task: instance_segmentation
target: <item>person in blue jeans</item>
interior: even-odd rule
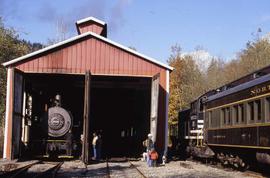
[[[96,146],[97,160],[100,160],[102,157],[101,153],[102,149],[101,151],[102,147],[102,130],[100,130],[97,135],[98,137],[97,141],[96,142]]]
[[[96,160],[97,160],[97,145],[98,137],[96,133],[94,131],[93,136],[92,144],[93,150],[93,159]]]
[[[150,168],[151,164],[151,162],[149,154],[152,149],[153,147],[154,149],[154,144],[152,140],[152,134],[150,133],[149,132],[148,137],[145,141],[146,146],[147,158],[147,164]]]
[[[158,154],[154,148],[152,148],[149,154],[150,158],[150,167],[156,167],[158,156]]]

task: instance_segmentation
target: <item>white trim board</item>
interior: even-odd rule
[[[76,22],[77,25],[90,21],[93,21],[98,23],[104,26],[106,23],[105,22],[94,17],[86,17],[88,18],[81,19]]]

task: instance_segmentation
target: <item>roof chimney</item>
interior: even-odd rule
[[[90,31],[91,32],[95,33],[104,37],[107,37],[107,24],[104,22],[100,20],[93,17],[87,17],[89,18],[82,19],[77,21],[76,24],[77,30],[79,35],[80,34],[85,33]]]

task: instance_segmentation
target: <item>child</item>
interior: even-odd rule
[[[156,163],[158,158],[158,153],[154,150],[156,149],[152,148],[149,154],[150,160],[150,166],[152,167],[156,167]]]

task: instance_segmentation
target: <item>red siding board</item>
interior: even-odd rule
[[[45,68],[47,67],[47,61],[46,57],[43,56],[41,60],[43,61],[42,65],[41,72],[45,72]]]
[[[76,73],[76,46],[72,46],[71,49],[72,47],[72,72],[75,73]]]
[[[119,65],[118,74],[124,73],[123,72],[123,53],[119,51],[118,50],[119,54],[118,52],[119,56]]]
[[[81,43],[81,53],[80,51],[81,55],[81,62],[77,62],[80,63],[79,68],[79,73],[84,73],[82,71],[84,70],[85,66],[85,61],[86,63],[85,59],[86,55],[85,57],[85,51],[86,53],[85,48],[85,41]],[[77,61],[80,61],[80,57],[78,57],[79,60]]]
[[[89,40],[87,40],[85,46],[86,44],[85,48],[86,52],[86,64],[85,69],[88,68],[92,67],[90,65],[90,47],[89,49],[90,45],[91,45]]]
[[[95,50],[92,52],[94,52],[94,56],[95,64],[93,67],[95,72],[98,73],[99,71],[98,72],[99,66],[99,52],[98,54],[99,48],[99,43],[97,43],[96,39],[95,41],[95,45],[94,43]]]
[[[67,70],[70,70],[72,67],[72,50],[67,50]]]
[[[125,74],[129,72],[127,72],[128,66],[128,53],[121,53],[123,54],[122,58],[123,56],[122,61],[123,59],[123,67],[122,65],[123,69],[122,72]]]
[[[41,56],[40,58],[37,59],[37,64],[39,69],[40,67],[41,71],[42,73],[43,63],[44,59],[43,61]]]
[[[105,45],[104,52],[104,73],[109,73],[110,66],[109,65],[109,46],[107,45]]]
[[[129,54],[128,56],[130,56],[128,58],[129,62],[129,66],[128,71],[131,75],[132,73],[132,55]]]
[[[105,71],[105,58],[104,60],[105,56],[104,58],[105,46],[104,45],[106,44],[102,43],[101,42],[100,51],[100,71]]]
[[[76,50],[75,48],[76,52],[75,58],[76,60],[75,59],[76,62],[76,69],[75,67],[76,73],[80,70],[80,64],[82,59],[81,56],[81,43],[77,44],[76,45]],[[80,63],[79,61],[80,59]]]
[[[110,45],[109,47],[109,65],[110,69],[109,67],[109,73],[113,74],[114,58],[113,60],[113,49]]]

